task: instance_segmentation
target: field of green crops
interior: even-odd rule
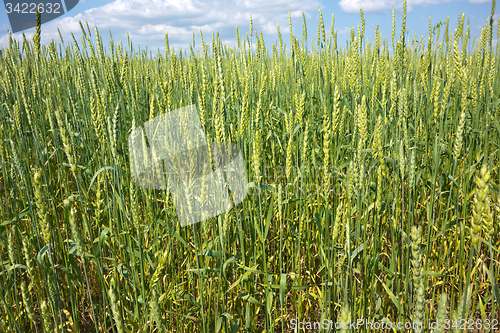
[[[396,28],[394,14],[392,38],[383,38],[376,29],[374,41],[365,36],[363,11],[357,30],[353,27],[347,49],[338,46],[333,15],[329,32],[320,13],[317,40],[307,39],[307,26],[291,27],[290,40],[283,40],[278,26],[279,39],[269,50],[253,26],[244,37],[236,27],[238,48],[226,47],[214,33],[209,44],[203,41],[198,52],[172,49],[165,35],[166,53],[157,55],[112,41],[105,47],[97,30],[81,22],[82,37],[40,45],[40,26],[32,40],[14,41],[0,52],[0,332],[289,332],[300,323],[332,320],[332,331],[349,331],[334,322],[425,323],[421,328],[399,330],[419,332],[442,332],[449,327],[452,332],[482,332],[500,328],[500,262],[500,43],[493,47],[492,40],[499,37],[500,23],[488,20],[478,38],[471,36],[464,14],[458,18],[458,29],[450,31],[448,22],[429,22],[429,36],[416,41],[406,30],[406,1],[401,26]],[[181,228],[170,191],[146,189],[136,186],[130,169],[128,138],[130,131],[153,117],[194,104],[209,142],[235,142],[241,150],[247,167],[249,194],[241,204],[221,215]],[[366,324],[352,331],[374,331]]]

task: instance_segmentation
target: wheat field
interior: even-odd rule
[[[307,322],[317,322],[424,323],[391,331],[440,332],[485,332],[500,329],[500,267],[500,172],[500,43],[494,49],[491,39],[500,35],[500,22],[487,21],[479,37],[472,36],[464,14],[458,17],[458,29],[449,31],[449,21],[429,24],[429,37],[411,40],[407,32],[405,1],[401,27],[396,28],[394,12],[392,37],[385,38],[376,30],[374,42],[366,37],[362,9],[360,25],[353,29],[346,49],[338,45],[333,15],[328,32],[320,10],[317,41],[308,39],[305,21],[299,38],[289,18],[290,40],[283,40],[278,24],[278,39],[269,50],[251,24],[245,37],[236,26],[237,47],[222,45],[217,32],[207,45],[200,30],[201,47],[195,52],[195,34],[189,51],[172,49],[165,34],[166,52],[153,55],[151,51],[133,49],[131,40],[104,46],[98,31],[81,22],[82,38],[40,44],[40,24],[32,40],[14,41],[0,51],[0,332],[320,332],[375,331],[366,324],[355,329],[348,325],[309,328]],[[128,142],[131,130],[161,114],[194,104],[209,142],[236,142],[245,160],[249,193],[243,202],[221,215],[181,228],[170,191],[138,188],[130,170]]]

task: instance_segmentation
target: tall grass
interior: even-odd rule
[[[281,37],[269,51],[250,21],[250,34],[242,38],[237,28],[238,48],[225,47],[216,34],[209,45],[202,40],[201,53],[174,51],[165,35],[166,52],[155,57],[146,51],[135,52],[131,42],[117,44],[112,40],[106,50],[98,31],[81,24],[82,38],[40,45],[40,28],[32,41],[11,41],[0,52],[0,302],[0,330],[11,332],[289,332],[292,322],[318,321],[425,322],[424,331],[439,318],[439,332],[445,319],[474,319],[480,326],[499,318],[500,201],[499,188],[500,98],[499,43],[494,51],[491,38],[500,30],[488,20],[475,46],[464,16],[460,16],[457,30],[449,32],[449,20],[429,27],[429,38],[410,41],[405,32],[406,9],[399,41],[392,32],[393,55],[389,55],[389,42],[376,31],[374,43],[365,38],[364,17],[344,49],[338,47],[334,19],[328,36],[320,11],[317,41],[308,41],[305,21],[301,40],[291,31],[289,45]],[[247,165],[250,196],[230,212],[181,229],[169,191],[137,188],[130,171],[127,140],[130,130],[161,114],[193,103],[196,107],[209,141],[233,141],[241,147]],[[370,331],[365,325],[356,331]]]

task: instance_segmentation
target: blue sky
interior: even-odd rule
[[[231,46],[236,46],[235,26],[238,26],[243,38],[249,30],[249,18],[252,14],[253,29],[263,33],[267,48],[272,54],[272,43],[278,40],[277,25],[279,23],[283,40],[289,50],[290,45],[288,18],[289,11],[292,18],[292,28],[295,35],[302,36],[302,11],[305,15],[307,24],[308,49],[311,49],[311,40],[316,42],[317,32],[318,8],[322,11],[327,35],[330,31],[332,14],[334,13],[339,46],[345,47],[352,27],[357,31],[357,25],[361,23],[359,9],[363,7],[366,23],[365,37],[373,43],[377,23],[381,34],[391,45],[392,24],[391,7],[396,11],[396,38],[400,36],[403,2],[395,0],[343,0],[339,1],[299,0],[241,0],[233,1],[223,0],[213,1],[179,0],[81,0],[79,4],[70,12],[42,26],[42,43],[47,44],[53,39],[58,43],[59,37],[56,27],[60,29],[66,44],[71,41],[71,31],[79,41],[81,34],[78,20],[87,21],[92,30],[96,24],[107,48],[110,31],[116,43],[121,40],[126,44],[128,31],[134,46],[140,45],[143,50],[146,46],[154,53],[165,52],[164,35],[168,32],[170,45],[178,52],[180,48],[188,51],[194,31],[196,47],[200,47],[200,28],[203,33],[205,43],[210,43],[212,34],[218,31],[222,41]],[[471,37],[476,36],[476,45],[481,31],[491,13],[491,0],[408,0],[407,27],[411,41],[416,33],[419,40],[428,37],[428,20],[431,15],[432,25],[450,18],[450,33],[457,27],[459,13],[465,13],[465,27],[470,20]],[[7,31],[10,27],[6,11],[0,10],[0,48],[8,46]],[[496,33],[500,9],[500,2],[496,9],[493,41],[495,46],[498,38]],[[23,31],[28,38],[33,35],[35,28]],[[15,33],[14,38],[22,41],[22,33]],[[445,29],[441,29],[441,39]]]

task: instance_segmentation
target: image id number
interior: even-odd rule
[[[35,3],[27,3],[17,4],[14,8],[12,3],[6,3],[6,10],[8,15],[13,12],[25,14],[36,14],[37,4]],[[45,3],[38,3],[38,9],[40,13],[48,13],[48,14],[52,13],[61,14],[60,10],[62,6],[58,3],[49,3],[43,4]]]
[[[487,319],[483,322],[483,321],[479,319],[474,321],[473,319],[465,320],[466,319],[456,320],[451,320],[447,319],[445,322],[445,329],[455,328],[461,330],[469,329],[467,330],[480,329],[484,329],[499,330],[499,323],[497,319],[491,321]]]

